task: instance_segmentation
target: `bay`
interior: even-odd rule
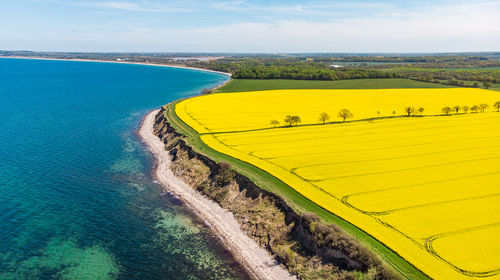
[[[0,279],[249,279],[244,271],[205,225],[174,197],[164,195],[151,176],[153,158],[137,137],[136,132],[142,118],[148,111],[174,100],[198,94],[201,89],[212,87],[228,79],[226,75],[176,68],[110,63],[14,59],[0,59]]]

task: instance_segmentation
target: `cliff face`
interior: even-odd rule
[[[336,226],[323,224],[318,217],[312,214],[299,215],[280,197],[259,187],[246,177],[234,171],[228,163],[221,162],[217,163],[206,156],[196,152],[183,140],[183,136],[172,127],[165,116],[165,107],[155,117],[154,133],[165,143],[165,148],[172,157],[171,169],[175,175],[181,178],[191,186],[218,203],[222,207],[232,212],[241,225],[241,229],[259,244],[270,252],[294,274],[303,279],[394,279],[398,278],[391,270],[387,268],[375,254],[361,245],[352,237]]]

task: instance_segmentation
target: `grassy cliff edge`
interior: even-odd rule
[[[274,201],[281,199],[286,207],[298,217],[304,218],[308,221],[298,223],[306,226],[311,235],[311,222],[315,229],[318,222],[323,225],[319,227],[321,233],[314,238],[316,243],[330,249],[335,242],[331,240],[325,243],[325,237],[329,235],[328,240],[335,236],[329,233],[338,233],[337,240],[348,240],[347,243],[351,244],[355,243],[355,249],[341,247],[340,251],[344,250],[348,256],[355,251],[362,251],[361,255],[367,255],[370,263],[380,263],[381,274],[375,273],[376,269],[369,270],[370,265],[356,266],[355,262],[360,260],[359,258],[350,264],[347,257],[339,263],[339,258],[332,257],[334,262],[330,262],[330,268],[321,271],[327,274],[332,272],[334,267],[347,269],[346,277],[358,267],[362,273],[354,278],[383,279],[387,277],[393,277],[389,270],[397,271],[401,278],[412,279],[429,279],[426,275],[407,262],[397,254],[355,226],[325,210],[308,200],[279,180],[266,172],[254,166],[213,150],[202,142],[197,132],[192,129],[176,116],[174,108],[180,100],[163,107],[159,115],[157,125],[163,122],[178,140],[169,140],[166,147],[172,149],[181,142],[184,149],[191,149],[191,153],[204,157],[204,161],[221,162],[229,163],[232,170],[236,171],[238,175],[247,178],[249,182],[272,197]],[[288,264],[284,252],[278,252],[278,248],[285,248],[284,244],[279,244],[273,251],[271,245],[261,241],[258,242],[271,251],[292,270],[301,270],[294,272],[306,280],[314,276],[302,266],[298,266],[292,262]],[[302,245],[295,248],[295,256],[300,256],[301,252],[308,256],[319,249],[317,245],[313,246],[316,250],[308,250]],[[229,204],[224,202],[225,196],[229,193],[227,189],[221,197],[211,197],[227,209]],[[314,267],[316,260],[300,257],[300,262],[306,262],[306,266]],[[368,248],[382,258],[372,259],[371,253],[365,253],[364,248]],[[207,187],[204,191],[206,195],[215,194],[219,192]],[[288,249],[298,241],[288,240]],[[328,258],[320,257],[322,263],[328,263]],[[293,234],[293,227],[298,224],[296,220],[288,234]],[[203,192],[203,186],[201,189],[198,181],[197,189]],[[290,218],[288,222],[284,224],[285,228],[290,225]],[[240,213],[243,218],[249,213]],[[228,209],[236,213],[239,209]],[[206,176],[213,175],[211,170]],[[221,169],[212,165],[212,169]],[[393,269],[385,269],[386,265]],[[334,249],[339,249],[338,243]],[[366,262],[366,256],[361,260]],[[213,181],[207,185],[213,185]]]

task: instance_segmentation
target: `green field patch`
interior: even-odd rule
[[[407,79],[392,78],[388,79],[359,79],[332,81],[293,80],[263,80],[241,79],[235,79],[215,91],[220,93],[229,92],[254,91],[264,90],[285,89],[374,89],[397,88],[448,88],[453,86],[434,83],[423,82]]]

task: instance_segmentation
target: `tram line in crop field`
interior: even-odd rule
[[[259,92],[246,92],[206,95],[185,100],[176,105],[176,115],[199,133],[202,141],[214,150],[254,165],[281,180],[301,194],[325,209],[343,218],[389,247],[433,279],[468,279],[477,278],[500,279],[500,266],[498,262],[500,221],[500,114],[490,108],[482,113],[458,112],[454,114],[441,114],[441,108],[452,105],[493,104],[500,99],[500,93],[479,89],[393,89],[389,90],[286,90]],[[350,108],[354,115],[353,121],[318,123],[318,114],[329,111],[333,115],[342,108]],[[301,115],[303,125],[268,127],[269,120],[279,119],[292,114]],[[407,106],[425,107],[426,114],[408,116],[396,113]],[[374,112],[380,113],[378,117],[373,117]]]

